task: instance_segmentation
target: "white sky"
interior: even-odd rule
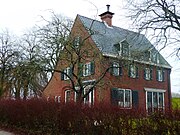
[[[76,15],[78,14],[99,20],[99,16],[97,16],[105,11],[106,11],[106,4],[111,4],[110,11],[115,13],[114,17],[113,18],[113,25],[124,28],[128,28],[130,23],[126,20],[124,20],[125,18],[125,14],[122,9],[123,5],[123,0],[68,0],[0,0],[0,32],[2,30],[1,29],[8,28],[9,31],[19,35],[36,24],[39,23],[40,19],[40,15],[44,16],[45,17],[49,17],[49,10],[53,10],[55,13],[64,15],[73,19],[75,19]],[[166,60],[171,64],[173,68],[171,73],[171,77],[172,91],[175,92],[180,92],[180,60],[178,60],[174,58],[168,57]],[[168,54],[168,49],[165,49],[163,54]],[[166,57],[168,55],[164,55],[166,59]]]

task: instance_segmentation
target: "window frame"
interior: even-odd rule
[[[116,101],[114,102],[117,103],[118,106],[125,109],[131,109],[132,107],[132,90],[130,89],[114,88],[113,87],[112,91],[116,91],[118,93],[116,93],[118,97],[116,97],[117,99],[111,99]],[[128,98],[128,102],[126,101],[127,97],[126,95],[128,91],[129,93]],[[112,98],[112,94],[111,97]]]
[[[148,114],[158,111],[163,111],[164,113],[165,109],[165,92],[167,91],[158,89],[145,88],[146,94],[146,110]],[[160,105],[160,96],[162,93],[162,105]],[[155,99],[157,102],[158,103],[155,103]],[[147,97],[150,95],[152,97]],[[151,100],[149,103],[148,100]],[[155,97],[156,96],[158,97]]]
[[[72,68],[70,67],[66,67],[61,73],[61,80],[70,80],[70,78],[72,74]],[[66,76],[66,74],[67,74],[67,75]]]
[[[132,63],[129,67],[129,77],[134,78],[138,78],[139,77],[138,72],[138,67],[136,65],[132,65]]]
[[[71,102],[71,90],[66,90],[65,93],[65,103],[67,103]],[[69,94],[69,97],[67,99],[67,95]]]
[[[89,61],[91,62],[88,62],[84,64],[82,64],[82,76],[86,77],[87,76],[93,75],[95,71],[95,65],[94,61]]]
[[[147,80],[152,80],[153,72],[152,74],[153,70],[154,69],[147,67],[144,69],[144,79]]]
[[[121,65],[117,62],[113,62],[112,65],[111,74],[115,76],[122,76],[122,66],[119,66]]]
[[[165,71],[161,69],[157,69],[156,73],[156,77],[157,81],[162,82],[165,80],[165,74],[164,76]]]

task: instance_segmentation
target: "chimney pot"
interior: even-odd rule
[[[110,5],[109,4],[105,5],[107,6],[107,10],[109,13]]]

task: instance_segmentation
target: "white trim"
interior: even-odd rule
[[[59,96],[58,95],[57,102],[60,103],[61,97]]]
[[[95,82],[96,80],[97,79],[93,79],[91,80],[86,80],[81,83],[84,83]]]
[[[65,93],[65,104],[67,101],[67,92],[71,92],[71,90],[66,90]]]
[[[104,53],[101,55],[108,57],[116,58],[120,59],[120,58],[124,60],[133,60],[136,62],[140,63],[147,64],[160,67],[171,69],[173,67],[169,66],[160,64],[153,63],[151,62],[143,61],[135,60],[132,58],[124,57],[117,55],[105,53]]]
[[[154,92],[161,92],[165,93],[167,91],[163,89],[150,88],[144,88],[145,91]]]

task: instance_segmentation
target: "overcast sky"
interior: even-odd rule
[[[124,20],[125,18],[125,13],[122,9],[123,5],[123,0],[0,0],[0,30],[6,28],[8,28],[9,31],[19,35],[26,31],[26,29],[28,29],[40,22],[40,15],[41,15],[47,18],[49,17],[49,10],[53,10],[55,13],[64,15],[73,19],[75,19],[76,15],[78,14],[89,17],[95,19],[100,20],[98,15],[106,11],[106,4],[110,4],[111,5],[110,10],[111,11],[115,13],[114,17],[113,18],[113,25],[124,28],[129,28],[130,26],[130,21]],[[173,67],[171,75],[172,91],[175,92],[180,92],[180,60],[174,59],[176,58],[167,57],[169,52],[168,53],[168,49],[165,49],[162,53],[166,59],[172,66]]]

